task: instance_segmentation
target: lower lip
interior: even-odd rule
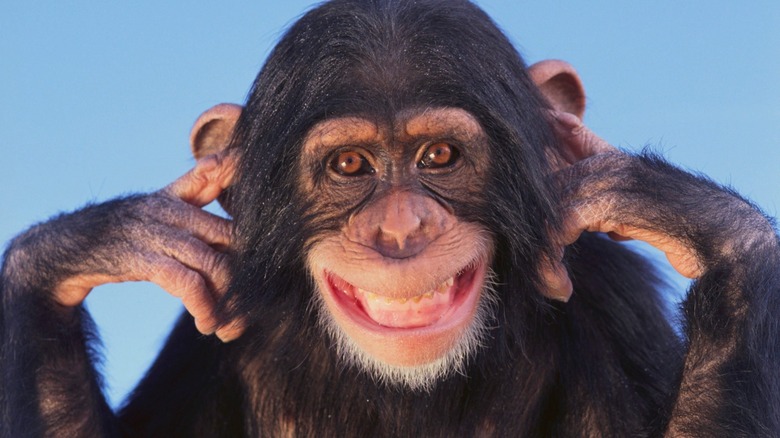
[[[457,289],[454,293],[453,301],[449,309],[433,324],[418,327],[404,328],[383,326],[372,320],[356,302],[337,288],[334,283],[334,275],[327,272],[323,274],[328,286],[328,291],[332,299],[345,315],[361,328],[370,332],[387,335],[411,335],[428,334],[450,329],[461,324],[473,315],[480,293],[480,287],[484,280],[486,268],[481,264],[456,277],[454,285]]]

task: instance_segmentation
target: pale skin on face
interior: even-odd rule
[[[369,212],[350,216],[342,231],[341,236],[324,239],[319,248],[329,248],[326,252],[339,252],[339,257],[331,257],[332,263],[343,265],[354,281],[359,272],[367,272],[366,279],[359,286],[391,296],[400,296],[405,291],[429,290],[451,275],[446,267],[454,261],[458,264],[458,254],[464,254],[463,247],[476,247],[486,237],[473,232],[474,226],[458,222],[454,216],[429,197],[400,190],[373,202]],[[408,111],[400,113],[394,127],[386,127],[366,118],[346,117],[324,121],[314,127],[304,141],[303,153],[315,162],[330,152],[344,146],[379,145],[392,156],[393,166],[403,170],[386,172],[394,174],[393,178],[402,178],[409,168],[416,169],[414,162],[401,162],[403,144],[413,144],[420,139],[453,138],[474,144],[484,144],[485,140],[481,127],[471,115],[461,109],[444,108],[421,111]],[[379,227],[381,233],[393,235],[393,239],[400,240],[421,230],[431,242],[423,250],[425,254],[414,262],[425,260],[431,269],[421,269],[413,263],[389,262],[379,252],[366,250],[365,235],[376,230],[366,230],[370,227]],[[300,183],[310,189],[315,184],[309,174],[303,174]],[[385,169],[377,166],[377,179],[386,178]],[[422,217],[433,223],[428,228],[419,222]],[[385,284],[394,284],[393,289],[385,288]],[[460,255],[463,263],[471,260]],[[388,184],[399,184],[395,179]],[[409,275],[416,271],[419,275]]]
[[[334,272],[354,286],[388,298],[411,298],[422,295],[476,260],[487,262],[491,245],[488,233],[475,225],[461,222],[444,207],[426,195],[409,191],[408,186],[416,180],[416,161],[406,162],[410,154],[402,151],[410,145],[417,145],[431,139],[455,139],[484,147],[485,138],[480,126],[470,114],[460,109],[445,108],[400,113],[393,126],[385,126],[369,119],[350,117],[328,120],[314,127],[304,141],[304,153],[316,160],[341,147],[362,145],[381,148],[392,163],[376,164],[376,177],[390,186],[388,195],[370,203],[366,208],[351,216],[340,232],[320,239],[308,256],[308,264],[329,311],[340,328],[365,352],[388,364],[403,366],[414,366],[430,362],[446,354],[471,321],[476,303],[475,298],[469,310],[459,313],[459,318],[429,327],[404,330],[371,330],[353,320],[328,292],[329,286],[323,276],[323,271]],[[371,246],[376,233],[389,234],[400,243],[413,237],[425,242],[413,256],[401,258],[389,258]],[[309,188],[313,183],[303,174],[302,183]]]

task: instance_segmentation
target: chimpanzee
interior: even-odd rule
[[[780,243],[772,222],[748,201],[704,178],[681,171],[652,153],[631,154],[613,149],[581,124],[585,94],[575,71],[562,61],[548,61],[528,67],[487,15],[466,0],[333,0],[307,12],[281,39],[258,76],[245,106],[220,105],[202,114],[192,131],[196,168],[159,192],[123,197],[58,216],[21,234],[8,245],[2,269],[0,420],[3,436],[231,436],[780,436]],[[186,309],[153,366],[117,414],[107,406],[93,362],[95,330],[81,303],[92,288],[105,282],[151,280],[182,299]],[[647,242],[664,252],[676,270],[695,280],[683,304],[681,338],[666,319],[653,266],[617,241],[629,238]],[[218,197],[232,220],[206,213],[200,208]]]

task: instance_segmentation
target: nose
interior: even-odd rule
[[[384,210],[384,216],[379,224],[375,244],[375,248],[384,255],[397,258],[403,258],[411,256],[420,252],[425,244],[422,233],[422,209],[415,205],[415,200],[401,194],[393,194],[386,204]]]
[[[428,196],[406,191],[396,191],[379,200],[373,205],[361,211],[350,223],[350,238],[374,249],[385,257],[402,259],[412,257],[420,253],[434,240],[453,226],[455,217],[436,201]]]

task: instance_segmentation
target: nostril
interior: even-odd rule
[[[387,257],[403,258],[411,256],[419,252],[425,240],[422,230],[422,220],[418,211],[407,202],[395,202],[388,205],[379,224],[375,245],[378,251]]]
[[[395,234],[388,233],[383,231],[379,231],[377,238],[377,246],[380,246],[384,248],[395,248],[399,250],[404,250],[407,245],[407,237],[403,235]]]
[[[381,254],[386,257],[399,259],[412,257],[420,253],[425,247],[427,243],[427,239],[420,233],[416,233],[410,236],[401,236],[384,233],[380,231],[377,236],[375,244],[375,249]]]

